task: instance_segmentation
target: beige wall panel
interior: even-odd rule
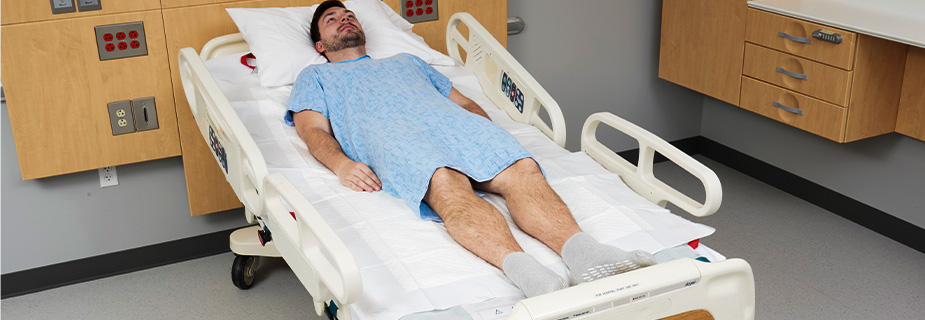
[[[2,74],[11,124],[23,179],[32,179],[180,155],[180,150],[169,70],[165,63],[167,53],[160,11],[143,12],[3,26]],[[149,55],[108,61],[99,61],[93,26],[126,22],[144,21]],[[159,129],[113,136],[109,120],[107,102],[154,96],[156,101]]]
[[[925,48],[915,47],[910,46],[908,51],[906,63],[902,90],[897,118],[896,131],[914,138],[925,141]]]
[[[445,54],[447,53],[445,40],[446,28],[450,17],[457,12],[467,12],[471,14],[506,48],[507,44],[507,1],[489,0],[444,0],[438,2],[438,10],[439,20],[417,23],[411,31],[423,37],[429,46]],[[401,0],[384,0],[389,6],[398,12]]]
[[[903,84],[903,75],[908,45],[879,38],[859,34],[858,41],[853,86],[849,103],[845,142],[849,142],[895,131],[900,95]]]
[[[50,1],[44,0],[4,0],[0,2],[0,8],[2,12],[0,19],[3,25],[59,19],[96,16],[112,14],[156,9],[160,9],[160,0],[113,0],[101,2],[102,10],[85,11],[83,12],[77,11],[70,13],[52,14]]]
[[[740,85],[740,77],[742,73],[746,11],[746,0],[664,0],[662,7],[661,34],[659,57],[659,77],[734,105],[739,105]]]

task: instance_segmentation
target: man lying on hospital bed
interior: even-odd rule
[[[403,200],[424,219],[442,221],[451,237],[465,248],[501,270],[529,297],[654,264],[656,260],[648,253],[640,251],[627,252],[598,242],[581,230],[566,205],[547,183],[539,166],[513,136],[493,123],[479,106],[456,90],[448,79],[419,58],[405,53],[376,61],[365,54],[365,35],[354,14],[337,0],[322,2],[314,14],[310,32],[318,52],[326,56],[330,63],[309,66],[301,72],[293,88],[285,121],[296,128],[312,155],[338,176],[342,184],[356,191],[374,192],[382,190]],[[475,190],[497,193],[504,197],[515,222],[520,229],[547,245],[562,257],[569,270],[569,283],[524,252],[512,235],[501,213],[477,194]]]

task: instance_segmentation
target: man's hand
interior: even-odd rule
[[[366,164],[349,160],[344,162],[334,171],[335,175],[339,177],[341,183],[355,191],[375,192],[381,190],[382,184],[376,175]]]

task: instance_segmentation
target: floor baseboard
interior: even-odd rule
[[[69,285],[142,270],[203,257],[214,255],[230,251],[229,244],[229,236],[237,228],[132,249],[96,256],[0,275],[2,283],[2,299],[23,295]]]

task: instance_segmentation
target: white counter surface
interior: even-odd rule
[[[748,6],[754,8],[835,27],[859,33],[925,48],[925,0],[756,0],[748,2]]]

